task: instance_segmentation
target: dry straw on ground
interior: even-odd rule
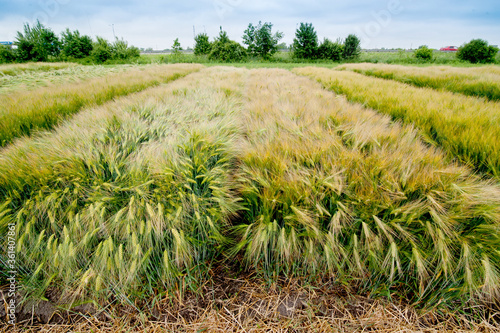
[[[40,311],[36,314],[25,316],[16,328],[4,326],[0,332],[104,332],[222,332],[386,332],[500,332],[500,328],[488,321],[472,322],[464,316],[436,311],[420,311],[404,304],[378,300],[355,294],[353,290],[347,290],[340,286],[327,283],[315,288],[305,288],[300,280],[285,280],[269,285],[260,284],[250,277],[237,279],[223,277],[222,271],[217,271],[211,283],[204,285],[198,295],[189,294],[179,299],[165,300],[144,306],[149,310],[138,312],[136,306],[111,306],[97,311],[91,306],[81,307],[72,311],[59,310],[55,312]]]

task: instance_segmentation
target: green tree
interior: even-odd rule
[[[243,42],[247,47],[248,52],[253,56],[261,57],[265,59],[269,59],[272,55],[276,53],[278,49],[278,42],[282,39],[284,35],[280,32],[272,33],[272,29],[273,25],[266,21],[263,25],[260,20],[257,27],[250,23],[248,27],[245,31],[243,37]]]
[[[92,51],[93,46],[91,37],[85,35],[81,36],[78,30],[72,32],[67,28],[66,31],[62,32],[61,37],[62,46],[61,53],[66,57],[77,58],[84,58],[90,55]]]
[[[252,24],[250,23],[248,27],[244,32],[243,39],[243,44],[247,45],[247,50],[249,54],[255,56],[256,54],[256,27]]]
[[[313,59],[317,56],[318,42],[317,34],[312,24],[313,23],[300,23],[299,27],[296,31],[294,40],[292,48],[294,57],[297,58]]]
[[[433,50],[428,48],[428,46],[426,45],[421,45],[416,51],[415,49],[414,55],[417,59],[425,61],[429,61],[432,60],[433,54]]]
[[[92,58],[98,63],[102,63],[112,58],[113,53],[112,52],[112,47],[110,43],[105,39],[101,37],[97,36],[97,40],[93,45],[93,49],[91,53]]]
[[[57,57],[60,52],[60,41],[53,31],[46,27],[38,21],[32,28],[28,23],[24,23],[24,32],[17,32],[16,40],[14,43],[17,47],[17,55],[19,61],[47,61],[50,56]]]
[[[226,32],[221,30],[218,38],[213,42],[210,54],[209,55],[209,59],[214,60],[225,62],[237,62],[242,61],[246,59],[247,55],[245,48],[238,43],[234,41],[230,40]]]
[[[361,52],[360,41],[360,40],[356,35],[352,34],[349,34],[344,43],[343,58],[346,59],[354,59],[358,58]]]
[[[183,50],[180,43],[178,38],[177,37],[174,41],[174,44],[172,46],[173,54],[176,55],[180,55],[182,50]]]
[[[480,39],[474,39],[458,48],[457,56],[459,59],[473,63],[491,63],[495,61],[495,57],[499,50],[498,48],[490,45],[489,46],[487,41]]]
[[[208,35],[204,33],[202,33],[195,36],[195,40],[194,53],[196,55],[207,55],[210,53],[211,49],[211,43],[210,43]]]
[[[8,63],[15,62],[16,58],[16,55],[15,50],[12,49],[12,47],[5,45],[0,45],[0,64],[3,63]]]
[[[128,46],[128,42],[122,39],[120,39],[116,38],[115,42],[109,45],[111,53],[111,58],[114,59],[127,59],[137,57],[139,57],[140,53],[140,50],[136,47],[132,46]]]
[[[288,47],[286,43],[284,42],[283,42],[279,44],[278,43],[277,48],[279,50],[288,50]]]
[[[321,44],[318,49],[318,57],[319,57],[323,59],[328,59],[334,61],[338,61],[342,60],[343,54],[343,46],[341,42],[337,41],[338,42],[333,42],[328,39],[325,38],[323,42]]]

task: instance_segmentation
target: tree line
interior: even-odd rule
[[[131,46],[125,41],[117,38],[112,43],[98,35],[94,41],[90,36],[80,34],[78,30],[72,31],[68,28],[59,36],[38,21],[32,26],[25,24],[22,32],[18,32],[14,44],[17,48],[0,45],[0,63],[58,60],[103,63],[107,61],[119,61],[139,57],[140,51],[137,47]],[[250,57],[268,60],[275,54],[284,43],[278,44],[285,35],[280,31],[273,33],[273,24],[268,22],[263,23],[259,21],[256,25],[250,23],[242,36],[244,46],[230,39],[227,33],[221,29],[219,35],[211,42],[206,32],[195,36],[194,54],[198,56],[207,56],[209,60],[225,62],[238,62],[245,61]],[[291,54],[294,59],[342,61],[355,60],[361,54],[360,40],[356,35],[350,34],[344,40],[340,39],[333,41],[327,38],[320,43],[315,29],[311,23],[301,23],[295,32],[295,37],[290,48]],[[474,63],[494,63],[499,48],[489,45],[485,40],[475,39],[460,47],[456,55],[458,59]],[[433,51],[424,45],[419,47],[412,56],[423,62],[433,62]],[[173,46],[174,55],[179,55],[182,49],[177,38]]]
[[[226,32],[221,29],[219,36],[210,43],[209,36],[205,33],[198,34],[195,38],[194,55],[207,55],[209,59],[228,62],[237,61],[242,61],[249,57],[261,58],[267,60],[271,58],[278,50],[279,42],[285,35],[281,32],[272,33],[273,24],[268,22],[263,23],[259,21],[257,25],[250,23],[242,38],[244,47],[235,41],[230,40]],[[319,44],[316,30],[311,23],[301,23],[295,33],[295,37],[291,46],[291,51],[294,58],[299,59],[307,59],[311,60],[320,59],[336,61],[352,59],[359,57],[361,51],[359,38],[355,35],[351,34],[344,40],[338,39],[334,42],[326,38]]]
[[[229,39],[226,32],[221,30],[220,35],[211,42],[208,35],[204,33],[196,35],[194,51],[195,55],[207,55],[210,60],[225,61],[225,62],[242,61],[249,57],[260,58],[268,60],[278,51],[279,42],[285,35],[281,32],[272,33],[273,25],[268,22],[264,23],[260,22],[256,25],[250,23],[242,37],[245,48],[236,42]],[[295,33],[295,37],[291,46],[292,57],[296,59],[343,61],[356,60],[361,53],[360,40],[356,35],[350,33],[345,40],[338,39],[334,41],[326,38],[319,44],[316,30],[311,23],[300,23]],[[494,63],[499,50],[496,46],[488,45],[487,41],[480,39],[474,39],[459,48],[456,54],[457,59],[473,63]],[[432,62],[434,58],[433,50],[422,44],[412,55],[421,62]]]
[[[78,30],[71,31],[68,27],[59,37],[49,28],[37,21],[32,27],[27,23],[23,26],[23,31],[18,31],[14,44],[18,48],[13,48],[4,46],[0,48],[0,63],[36,61],[61,60],[71,60],[87,59],[94,62],[101,63],[111,60],[121,60],[139,57],[140,53],[139,49],[133,46],[129,46],[127,42],[122,39],[117,38],[112,43],[98,35],[94,41],[89,35],[81,35]]]

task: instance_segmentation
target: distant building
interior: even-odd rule
[[[12,49],[14,48],[13,43],[8,41],[0,41],[0,47],[2,46],[6,46],[7,48]]]

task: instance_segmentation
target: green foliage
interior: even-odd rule
[[[294,58],[313,59],[317,57],[318,41],[317,34],[312,24],[313,23],[300,23],[299,27],[296,31],[295,36],[292,47]]]
[[[211,51],[209,55],[209,60],[215,60],[225,62],[238,62],[246,60],[247,54],[245,48],[238,43],[229,39],[228,35],[225,31],[221,31],[219,37],[213,42]]]
[[[110,43],[105,39],[98,36],[96,42],[94,42],[93,49],[91,53],[91,57],[98,63],[103,63],[109,60],[124,60],[134,58],[140,57],[140,50],[136,47],[132,46],[128,46],[128,42],[117,38],[114,43]]]
[[[180,55],[182,50],[183,50],[180,43],[178,38],[176,38],[172,46],[173,54],[176,55]]]
[[[93,49],[91,53],[92,58],[98,63],[102,63],[106,61],[107,60],[112,58],[112,54],[111,45],[107,40],[101,37],[97,36],[97,40],[98,41],[94,42]]]
[[[431,61],[433,56],[433,50],[428,48],[426,45],[421,45],[414,53],[414,55],[417,59],[425,61]]]
[[[122,39],[121,40],[117,38],[113,44],[112,43],[110,48],[111,52],[111,58],[114,59],[126,59],[139,57],[140,53],[140,50],[136,47],[132,46],[128,46],[128,42],[127,42]]]
[[[465,168],[456,166],[441,153],[423,144],[414,128],[391,123],[388,118],[367,109],[338,101],[334,103],[335,97],[292,76],[264,74],[254,79],[258,88],[251,92],[253,107],[248,110],[255,133],[247,129],[248,140],[253,146],[251,153],[243,154],[241,192],[246,209],[242,216],[243,224],[237,229],[243,240],[238,245],[249,265],[271,277],[297,275],[308,278],[317,274],[324,278],[329,276],[343,283],[362,286],[376,295],[384,294],[429,305],[444,303],[454,307],[453,302],[466,298],[481,298],[498,300],[500,258],[499,247],[500,189],[498,184],[481,180]],[[355,74],[315,68],[300,68],[293,71],[324,83],[336,83],[342,75],[359,76]],[[313,113],[305,111],[303,105],[315,105]],[[287,104],[268,102],[270,96]],[[372,91],[355,87],[356,91],[363,93]],[[446,173],[436,172],[446,169]]]
[[[58,38],[52,30],[46,27],[38,21],[32,28],[27,22],[24,26],[24,32],[17,32],[16,40],[14,43],[17,47],[17,55],[19,61],[47,61],[51,56],[54,57],[58,56],[60,52],[60,42]]]
[[[306,283],[330,281],[358,290],[420,305],[463,308],[461,300],[497,301],[500,283],[500,234],[500,188],[497,182],[487,181],[421,141],[422,135],[412,126],[402,125],[368,108],[348,103],[306,78],[300,78],[288,71],[206,68],[174,85],[166,86],[105,107],[90,109],[49,134],[21,140],[4,150],[0,162],[0,235],[0,244],[7,246],[6,228],[9,223],[16,224],[16,261],[20,290],[25,298],[45,296],[46,291],[61,295],[60,301],[83,300],[136,304],[151,303],[151,299],[181,297],[188,287],[194,292],[216,274],[226,274],[226,269],[209,270],[213,262],[224,267],[228,260],[247,264],[244,275],[267,276],[274,282],[296,276]],[[359,86],[367,78],[354,73],[302,67],[294,73],[310,76],[330,86],[352,76],[347,87],[359,94],[372,94],[382,99],[385,86],[385,94],[406,100],[428,93],[416,88],[413,94],[403,94],[389,81],[375,80],[372,86]],[[404,109],[403,115],[422,104],[414,99]],[[440,108],[438,93],[428,99]],[[0,254],[0,267],[5,271],[5,254]]]
[[[280,50],[288,50],[288,46],[285,42],[281,42],[283,43],[279,43],[277,46],[277,49]]]
[[[353,34],[349,34],[344,43],[343,58],[349,60],[358,58],[361,52],[360,42],[359,38],[355,35]]]
[[[67,28],[66,31],[62,32],[61,36],[62,48],[61,52],[63,56],[78,59],[84,58],[90,56],[93,48],[92,40],[90,36],[85,35],[81,36],[78,30],[72,32]]]
[[[195,40],[194,53],[196,56],[203,55],[207,55],[210,53],[211,49],[211,43],[210,43],[208,35],[204,33],[203,33],[196,35]]]
[[[334,61],[338,61],[342,60],[343,54],[343,45],[339,42],[333,42],[328,39],[324,39],[324,40],[321,44],[318,49],[318,57],[322,59],[326,59]]]
[[[269,59],[272,55],[276,53],[278,49],[278,45],[279,41],[284,37],[283,33],[277,31],[273,36],[272,31],[272,24],[266,21],[263,25],[259,20],[259,24],[256,26],[250,23],[247,29],[244,33],[243,42],[247,47],[249,54],[256,57],[260,57],[264,59]]]
[[[495,58],[500,50],[496,47],[489,45],[487,41],[480,39],[475,39],[459,47],[457,54],[457,58],[461,60],[467,61],[473,63],[491,63],[495,62]]]
[[[9,46],[4,45],[0,45],[0,64],[6,63],[10,63],[15,62],[16,58],[16,54],[14,50]]]

